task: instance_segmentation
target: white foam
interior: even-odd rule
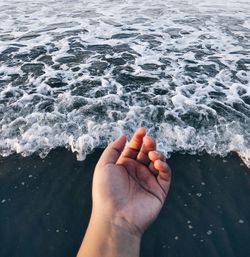
[[[11,47],[15,47],[9,58],[0,60],[0,116],[0,153],[3,157],[15,152],[26,156],[35,152],[44,157],[51,149],[62,146],[78,153],[78,158],[82,160],[96,147],[104,147],[123,131],[130,136],[137,126],[145,126],[151,135],[157,138],[159,149],[168,156],[173,152],[179,151],[192,153],[205,152],[224,156],[231,152],[237,152],[244,162],[250,167],[250,108],[249,104],[250,90],[250,81],[249,64],[244,60],[249,58],[249,29],[248,14],[249,2],[244,0],[239,3],[223,0],[204,1],[192,0],[179,2],[158,0],[154,1],[119,1],[115,3],[107,0],[85,1],[75,0],[73,4],[65,0],[58,2],[36,0],[23,3],[19,1],[8,0],[0,2],[0,55]],[[111,63],[105,68],[95,68],[96,63],[115,58],[121,61],[125,54],[129,55],[115,76],[117,64]],[[38,65],[37,70],[41,69],[41,73],[35,75],[24,70],[26,65]],[[108,50],[96,48],[92,45],[109,45]],[[73,50],[80,51],[79,57],[72,51],[71,44],[77,44]],[[57,79],[54,87],[48,80],[52,78]],[[62,62],[62,58],[73,58],[70,62]],[[52,58],[44,60],[39,58],[47,56]],[[122,46],[122,50],[112,50]],[[142,77],[147,78],[140,83]],[[129,79],[131,84],[125,84]]]
[[[206,233],[208,234],[206,235],[211,235],[213,232],[210,230],[209,229]]]

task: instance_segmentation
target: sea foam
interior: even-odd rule
[[[42,0],[20,2],[7,0],[0,3],[0,153],[4,157],[16,152],[26,156],[36,152],[44,158],[52,148],[66,147],[77,153],[80,160],[97,147],[104,147],[121,133],[125,133],[130,137],[135,129],[140,126],[146,127],[149,134],[157,139],[159,149],[169,157],[172,152],[186,152],[194,154],[205,152],[224,156],[235,151],[250,168],[250,46],[249,42],[250,34],[250,5],[248,1],[186,1],[139,1],[133,0],[117,1],[56,1]]]

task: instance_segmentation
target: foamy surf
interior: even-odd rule
[[[231,152],[237,152],[244,162],[250,167],[250,46],[249,42],[250,34],[250,5],[247,0],[236,3],[232,1],[167,1],[160,0],[154,1],[78,1],[29,1],[23,2],[9,0],[0,3],[0,118],[0,154],[4,157],[16,152],[26,156],[36,152],[44,158],[52,148],[66,147],[77,153],[81,161],[95,148],[105,146],[123,131],[130,136],[136,127],[143,126],[157,139],[159,149],[168,156],[173,152],[186,152],[194,154],[205,152],[224,156]]]

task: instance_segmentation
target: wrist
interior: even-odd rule
[[[141,237],[130,230],[125,221],[123,221],[116,217],[114,217],[111,220],[110,217],[103,215],[98,215],[93,212],[92,213],[88,228],[84,238],[83,244],[81,248],[83,248],[79,253],[84,251],[85,248],[86,251],[84,255],[78,255],[79,257],[82,256],[86,257],[91,256],[100,257],[98,256],[107,257],[134,257],[139,256],[139,253]],[[89,246],[93,246],[91,250]]]
[[[110,228],[118,233],[120,233],[132,238],[135,240],[139,240],[140,242],[143,232],[133,224],[127,221],[127,219],[117,214],[100,212],[95,212],[97,211],[92,210],[91,219],[95,221],[95,223],[99,223],[104,224]]]
[[[93,224],[98,224],[104,229],[106,229],[110,231],[114,234],[130,239],[137,242],[140,242],[142,235],[142,233],[134,226],[129,223],[125,218],[121,217],[118,215],[112,215],[105,213],[101,213],[93,211],[92,212],[90,222]]]

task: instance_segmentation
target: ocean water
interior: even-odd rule
[[[16,152],[25,156],[36,153],[45,158],[52,148],[65,147],[77,153],[80,160],[96,148],[103,147],[124,131],[129,137],[137,127],[144,126],[157,141],[159,149],[168,156],[174,152],[219,154],[223,156],[235,151],[250,168],[250,4],[248,0],[235,1],[207,0],[203,1],[145,0],[98,0],[92,1],[68,0],[34,0],[30,1],[0,0],[0,155],[7,156]]]

